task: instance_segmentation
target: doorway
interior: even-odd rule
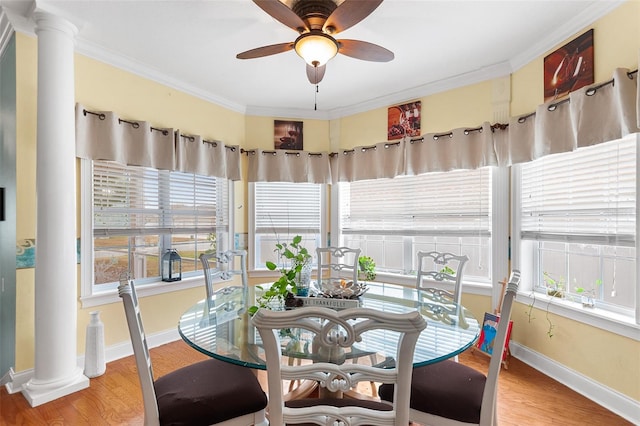
[[[16,321],[16,47],[15,34],[12,34],[1,53],[0,60],[0,385],[8,379],[7,374],[10,368],[15,367]]]

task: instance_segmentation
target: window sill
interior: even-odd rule
[[[168,282],[158,281],[144,284],[136,287],[136,292],[139,298],[183,290],[198,287],[204,287],[204,278],[199,276],[182,279],[180,282]],[[96,292],[90,295],[80,297],[82,309],[108,304],[121,302],[119,298],[117,288],[101,292]]]
[[[536,294],[535,300],[529,293],[518,292],[516,300],[527,305],[534,303],[534,307],[561,316],[595,327],[638,341],[640,341],[640,325],[634,323],[633,318],[631,317],[607,311],[601,309],[584,307],[579,303],[567,300],[560,299],[540,294]]]

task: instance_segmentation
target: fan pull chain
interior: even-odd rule
[[[314,95],[314,110],[317,110],[317,94],[319,91],[319,86],[320,85],[316,84],[316,89]]]

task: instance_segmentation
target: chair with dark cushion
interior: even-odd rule
[[[247,262],[247,254],[246,250],[230,250],[218,253],[204,253],[200,254],[199,258],[202,264],[205,281],[205,285],[207,298],[211,299],[218,292],[228,293],[234,289],[240,288],[240,286],[228,286],[215,291],[214,286],[217,280],[230,280],[236,275],[241,277],[242,289],[248,289]]]
[[[410,417],[411,421],[430,426],[456,426],[469,425],[494,426],[498,424],[496,411],[497,381],[501,367],[503,352],[500,348],[504,348],[513,302],[520,280],[520,271],[514,270],[511,275],[501,309],[501,315],[495,340],[487,375],[465,365],[448,360],[414,369],[411,382]],[[379,395],[384,400],[393,401],[393,386],[382,384],[379,389]]]
[[[460,306],[462,294],[462,282],[465,265],[469,258],[467,255],[457,255],[453,253],[433,251],[428,252],[424,251],[417,251],[417,273],[416,288],[437,298],[446,301],[451,300]],[[452,286],[452,290],[440,287],[443,284]],[[458,357],[457,355],[453,358],[457,363]]]
[[[342,278],[353,281],[355,285],[358,281],[358,261],[361,250],[345,247],[320,247],[316,249],[317,259],[317,277],[318,283],[328,280]]]
[[[405,313],[389,313],[366,308],[353,308],[337,311],[322,307],[304,307],[287,311],[271,311],[263,308],[257,311],[252,320],[259,332],[265,349],[269,395],[268,417],[271,425],[281,426],[286,424],[351,425],[374,425],[407,426],[409,419],[409,389],[414,349],[419,334],[427,325],[421,314],[416,311]],[[363,333],[381,328],[397,332],[399,337],[396,343],[396,364],[389,368],[378,368],[370,365],[345,363],[345,349],[360,341]],[[309,338],[313,338],[311,360],[290,364],[283,360],[280,339],[281,329],[310,333]],[[342,394],[356,387],[358,383],[371,381],[395,384],[395,404],[380,401],[346,398],[341,398]],[[283,380],[308,380],[319,384],[318,398],[309,398],[286,401],[283,397]]]
[[[205,425],[232,426],[267,425],[265,418],[265,408],[267,404],[267,398],[253,372],[248,368],[214,359],[199,362],[176,370],[154,381],[152,366],[139,308],[134,284],[123,278],[118,289],[119,295],[123,300],[124,308],[133,346],[138,374],[142,389],[145,425]]]
[[[448,293],[455,303],[460,304],[462,292],[462,282],[465,264],[470,259],[465,255],[457,255],[453,253],[433,251],[427,252],[417,251],[417,274],[416,289],[429,289],[442,284],[450,284],[453,290]]]

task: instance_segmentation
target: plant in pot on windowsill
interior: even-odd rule
[[[545,319],[548,323],[547,334],[550,339],[554,335],[553,331],[556,325],[552,321],[549,315],[549,307],[554,298],[564,298],[565,281],[563,277],[557,279],[553,278],[551,274],[543,270],[543,281],[545,285],[547,295],[551,296],[546,303]],[[528,306],[527,314],[529,323],[535,319],[533,315],[533,310],[536,300],[536,294],[534,289],[531,293],[533,300]]]
[[[543,274],[543,278],[545,285],[547,289],[547,295],[559,298],[564,298],[565,281],[562,276],[558,279],[553,278],[550,273],[545,271]]]
[[[289,307],[288,303],[300,302],[294,299],[295,294],[302,294],[303,289],[308,290],[310,280],[311,266],[312,258],[307,249],[302,244],[302,237],[297,235],[289,242],[282,243],[278,242],[274,251],[276,252],[281,264],[280,268],[274,262],[266,261],[266,268],[272,271],[277,270],[282,274],[266,291],[260,286],[256,286],[265,292],[256,299],[257,305],[249,307],[249,314],[253,315],[260,307],[271,308],[276,301]]]
[[[575,292],[580,295],[583,307],[595,308],[596,291],[602,284],[602,279],[597,279],[594,284],[588,289],[581,287],[575,287]]]
[[[375,269],[376,265],[375,261],[369,256],[360,256],[358,260],[359,268],[359,279],[367,281],[373,281],[376,277],[376,273]]]

